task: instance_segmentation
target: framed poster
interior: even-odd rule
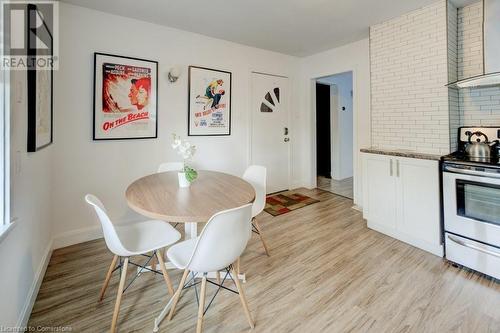
[[[28,68],[27,75],[27,103],[28,115],[27,138],[27,152],[35,152],[49,145],[53,142],[53,70],[52,66],[45,68],[38,68],[34,65]],[[53,56],[53,37],[47,25],[42,18],[42,23],[37,30],[37,36],[30,33],[27,34],[27,45],[31,45],[36,41],[32,40],[43,36],[43,40],[49,42],[50,56]],[[37,26],[37,20],[41,17],[37,14],[36,5],[28,4],[28,27],[27,31],[30,31],[30,27]],[[37,59],[41,54],[39,49],[32,48],[28,48],[28,56],[30,63],[34,64],[38,63]]]
[[[189,86],[188,97],[189,101],[188,120],[188,136],[213,136],[230,135],[231,131],[231,72],[193,66],[189,66]]]
[[[158,82],[158,62],[142,59],[107,54],[99,53],[94,53],[94,101],[93,140],[113,140],[157,138]]]

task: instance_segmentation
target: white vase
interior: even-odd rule
[[[191,183],[187,180],[185,172],[178,172],[178,177],[179,187],[183,188],[184,187],[189,187]]]

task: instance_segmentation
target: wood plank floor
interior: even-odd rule
[[[500,282],[467,270],[456,268],[442,259],[367,228],[361,214],[351,208],[351,200],[322,191],[300,189],[301,193],[317,198],[321,202],[274,218],[264,213],[260,220],[270,246],[271,257],[266,257],[259,239],[254,235],[242,259],[242,269],[247,275],[247,282],[244,286],[256,325],[254,332],[500,332]],[[31,326],[70,326],[73,332],[105,332],[109,330],[118,282],[117,273],[113,276],[105,299],[101,304],[97,302],[99,291],[112,257],[101,239],[54,251],[29,322]],[[118,324],[120,332],[151,332],[154,319],[168,299],[163,277],[144,273],[124,295]],[[206,332],[250,332],[237,295],[221,291],[207,313],[204,326]],[[159,332],[195,332],[197,311],[193,288],[183,294],[173,320],[162,324]],[[181,272],[170,271],[175,285],[179,282]],[[209,285],[208,296],[214,292],[214,287]]]
[[[341,180],[336,180],[328,178],[321,176],[317,176],[317,187],[320,189],[352,199],[353,199],[353,177],[348,178]]]

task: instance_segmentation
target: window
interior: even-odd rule
[[[272,112],[276,109],[275,108],[280,101],[280,89],[277,87],[271,91],[267,92],[261,104],[260,109],[261,112]]]

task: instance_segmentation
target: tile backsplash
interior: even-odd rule
[[[482,16],[483,14],[482,1],[457,9],[457,36],[458,37],[457,68],[458,78],[461,79],[482,74],[483,73]],[[500,87],[483,87],[481,88],[460,89],[458,93],[458,100],[460,116],[460,124],[463,126],[472,126],[479,125],[483,126],[492,125],[500,125]]]
[[[372,26],[370,30],[371,98],[372,126],[372,146],[389,149],[406,149],[423,153],[445,154],[450,151],[448,92],[446,86],[448,79],[446,1],[439,1],[432,4],[385,22]]]

